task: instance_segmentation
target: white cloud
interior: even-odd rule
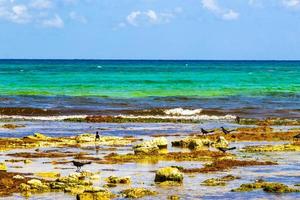
[[[81,23],[87,23],[87,19],[82,15],[81,15],[74,11],[73,11],[69,13],[70,20],[71,19],[75,21],[77,21]]]
[[[222,19],[229,20],[234,20],[239,18],[239,13],[236,12],[232,10],[227,11],[229,12],[224,13],[222,17],[224,18]]]
[[[296,8],[300,7],[300,0],[282,0],[283,5],[289,8]]]
[[[0,19],[8,22],[22,24],[29,23],[46,27],[59,28],[64,27],[64,20],[74,20],[83,23],[87,23],[86,18],[82,15],[76,12],[75,9],[79,3],[88,3],[90,0],[0,0]],[[68,9],[72,8],[71,13]],[[60,16],[66,17],[64,19]]]
[[[31,21],[31,17],[29,13],[28,12],[28,8],[24,5],[20,4],[12,5],[8,5],[2,3],[5,1],[0,1],[0,20],[1,18],[14,23],[18,23],[22,24],[27,23]]]
[[[153,10],[139,11],[141,10],[133,11],[126,17],[126,22],[125,24],[124,22],[123,22],[118,25],[122,24],[122,27],[126,26],[126,24],[127,23],[129,25],[136,26],[148,24],[162,24],[169,23],[171,20],[173,18],[178,14],[182,12],[182,10],[181,8],[177,8],[172,11],[168,12],[157,12]]]
[[[48,0],[32,0],[30,4],[31,7],[37,9],[47,9],[52,7],[53,5],[52,1]]]
[[[239,18],[239,13],[231,9],[227,9],[222,7],[218,4],[217,0],[202,0],[202,7],[208,10],[221,18],[225,20],[235,20]]]
[[[42,25],[46,27],[61,28],[64,26],[64,22],[59,15],[55,14],[53,18],[47,19],[42,21]]]
[[[138,25],[137,20],[137,19],[142,13],[139,11],[134,11],[130,13],[126,18],[127,22],[132,25],[136,26]]]

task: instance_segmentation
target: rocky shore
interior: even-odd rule
[[[63,193],[75,199],[87,200],[91,199],[138,198],[146,196],[158,196],[172,188],[189,187],[191,177],[203,177],[202,181],[197,182],[199,187],[226,187],[232,183],[241,182],[239,187],[231,188],[226,192],[247,192],[260,189],[267,193],[299,193],[300,189],[297,183],[290,185],[262,180],[255,180],[251,183],[241,183],[248,179],[242,172],[239,176],[231,175],[236,170],[250,169],[257,167],[267,167],[280,166],[281,160],[266,156],[258,161],[256,153],[300,152],[300,143],[294,136],[298,133],[297,129],[293,130],[281,131],[276,130],[267,124],[262,124],[258,126],[237,128],[231,134],[226,134],[219,130],[209,134],[194,133],[189,136],[177,135],[162,137],[138,137],[128,136],[124,137],[102,136],[96,140],[94,134],[88,133],[67,137],[51,137],[41,133],[35,133],[22,138],[0,138],[0,149],[2,157],[0,164],[0,197],[7,197],[18,194],[22,197],[33,197],[39,194],[50,193]],[[140,177],[144,175],[134,173],[138,166],[150,177],[145,184]],[[175,194],[164,195],[169,199],[180,199],[180,190]],[[130,165],[137,166],[133,170],[131,176],[123,176]],[[260,145],[261,141],[276,142],[272,145]],[[222,151],[236,146],[241,146],[235,150]],[[7,125],[3,128],[18,128],[18,126]],[[75,160],[77,164],[82,164],[82,168],[76,168]],[[32,166],[32,171],[27,170]],[[246,144],[251,141],[251,145]],[[209,176],[213,178],[205,178]]]

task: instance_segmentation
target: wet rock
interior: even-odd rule
[[[35,134],[24,137],[24,139],[38,140],[41,141],[42,139],[42,141],[50,139],[51,138],[43,134],[39,133],[35,133]]]
[[[172,142],[172,146],[177,147],[187,148],[194,149],[198,149],[204,147],[210,146],[212,144],[211,140],[203,138],[189,137],[187,137],[181,140],[175,141]]]
[[[161,187],[168,187],[181,186],[182,184],[182,182],[170,181],[165,181],[163,182],[156,182],[157,185]]]
[[[47,185],[42,183],[40,180],[36,179],[32,179],[28,181],[27,184],[30,185],[31,189],[44,190],[48,188],[48,187]]]
[[[28,164],[32,163],[32,160],[26,159],[22,161],[25,163],[23,164]]]
[[[160,137],[147,141],[143,142],[134,146],[133,149],[136,154],[142,153],[147,154],[154,153],[158,153],[159,151],[159,149],[167,148],[168,141],[167,140],[165,137]]]
[[[168,196],[167,199],[168,200],[180,200],[180,197],[176,195],[170,195],[172,196]]]
[[[131,181],[130,177],[121,177],[111,176],[105,179],[107,183],[112,184],[130,184],[131,182]]]
[[[12,177],[14,178],[13,179],[19,180],[23,180],[25,177],[20,175],[16,175]]]
[[[112,193],[108,191],[104,190],[101,190],[97,191],[85,191],[84,193],[80,194],[77,195],[77,200],[109,200],[115,197],[116,196]]]
[[[143,147],[135,147],[134,149],[134,153],[137,154],[158,154],[159,152],[159,148],[156,146],[145,146]]]
[[[158,193],[154,191],[153,191],[143,188],[130,188],[132,189],[128,189],[121,191],[121,194],[126,198],[141,198],[145,196],[150,196],[155,195]]]
[[[227,182],[237,179],[241,178],[240,177],[236,177],[231,175],[229,175],[219,178],[214,178],[208,179],[204,181],[203,181],[201,185],[208,186],[224,186],[228,183]]]
[[[7,171],[7,167],[5,163],[3,162],[1,162],[0,165],[0,171]]]
[[[157,182],[172,181],[178,182],[182,182],[183,180],[183,175],[177,168],[169,167],[164,167],[166,168],[162,168],[156,171],[155,180],[153,181]]]
[[[285,193],[296,192],[300,192],[300,190],[295,188],[292,188],[286,185],[281,183],[271,182],[266,182],[262,180],[260,180],[253,183],[245,184],[243,184],[238,188],[231,190],[234,192],[247,192],[260,189],[263,189],[263,191],[273,193]]]

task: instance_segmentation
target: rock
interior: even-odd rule
[[[83,185],[77,185],[75,186],[69,186],[64,189],[64,192],[69,193],[76,194],[80,194],[84,193],[84,192],[87,188]]]
[[[38,140],[40,141],[43,140],[47,140],[51,138],[47,136],[40,133],[35,133],[35,134],[24,137],[24,139]]]
[[[204,181],[203,181],[201,185],[208,186],[225,186],[226,184],[226,182],[219,179],[213,178],[209,179],[208,179]]]
[[[21,183],[19,187],[19,189],[23,192],[30,191],[31,188],[30,185],[23,183]]]
[[[143,188],[130,188],[132,189],[128,189],[121,191],[121,194],[126,198],[141,198],[145,196],[157,195],[156,194],[158,193],[154,191],[153,191]]]
[[[32,163],[32,161],[28,159],[26,159],[22,162],[24,162],[24,164],[28,164]]]
[[[204,139],[193,137],[187,137],[183,139],[178,141],[174,141],[172,142],[172,146],[177,147],[187,148],[194,149],[198,149],[202,147],[209,146],[213,143],[208,139]]]
[[[182,182],[169,181],[165,181],[163,182],[156,182],[157,185],[161,187],[168,187],[181,186],[182,184]]]
[[[161,149],[163,148],[167,148],[168,142],[168,140],[164,137],[158,137],[152,140],[151,141],[151,142]]]
[[[137,154],[157,154],[159,152],[159,148],[156,146],[152,146],[154,147],[135,147],[134,149],[134,153]]]
[[[168,200],[180,200],[180,197],[176,195],[170,195],[172,196],[168,196],[167,199]]]
[[[54,190],[64,190],[66,188],[66,184],[62,182],[51,182],[50,184],[50,188]]]
[[[154,153],[158,153],[159,149],[167,148],[168,142],[166,138],[164,137],[160,137],[147,141],[143,142],[134,146],[133,149],[136,155],[137,154],[142,153],[147,154]]]
[[[164,167],[166,168],[162,168],[156,171],[155,180],[155,182],[174,181],[177,182],[182,182],[183,180],[183,175],[177,168],[169,167]]]
[[[95,136],[94,134],[86,133],[85,134],[81,134],[75,137],[75,139],[77,142],[78,143],[90,142],[94,142],[95,140]]]
[[[20,175],[17,175],[13,176],[13,179],[20,180],[24,180],[22,179],[26,178]]]
[[[37,172],[39,173],[35,173],[35,175],[40,177],[47,178],[56,178],[60,177],[60,173],[56,172]]]
[[[32,179],[30,180],[26,183],[32,186],[38,186],[36,187],[41,186],[43,185],[41,181],[37,179]]]
[[[291,144],[287,144],[277,145],[265,145],[253,146],[249,146],[244,148],[243,151],[248,152],[278,152],[283,151],[281,152],[290,151],[300,151],[300,145],[295,143]]]
[[[25,127],[24,125],[10,124],[5,124],[1,126],[3,127],[2,128],[10,129],[14,129],[18,128]]]
[[[238,188],[231,190],[234,192],[247,192],[259,189],[263,189],[263,191],[273,193],[285,193],[296,192],[300,192],[300,190],[295,188],[288,187],[287,185],[281,183],[271,182],[266,182],[262,180],[260,180],[253,183],[245,184],[243,184]]]
[[[210,145],[212,142],[208,139],[194,139],[190,140],[190,141],[188,145],[188,149],[189,148],[193,150],[196,150],[205,146],[210,146]]]
[[[107,183],[112,184],[130,184],[131,182],[131,181],[130,177],[121,177],[111,176],[105,179]]]
[[[236,179],[240,179],[240,177],[237,177],[232,175],[228,175],[220,178],[214,178],[208,179],[204,181],[203,181],[201,185],[210,186],[224,186],[228,183],[226,182],[232,181]]]
[[[78,194],[76,198],[78,199],[76,200],[109,200],[115,197],[115,195],[108,191],[103,191],[93,192],[85,191],[84,193],[80,194]]]
[[[7,167],[5,163],[3,162],[1,162],[0,165],[0,171],[7,171]]]
[[[229,143],[223,136],[219,136],[219,137],[215,143],[212,145],[216,148],[220,147],[224,148],[228,147]]]

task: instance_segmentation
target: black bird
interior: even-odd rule
[[[240,117],[238,116],[237,115],[235,119],[236,123],[240,124]]]
[[[221,129],[224,134],[228,134],[236,130],[227,130],[223,127],[221,127]]]
[[[87,162],[81,162],[73,160],[72,162],[74,166],[78,167],[77,168],[76,172],[80,172],[82,166],[89,164],[91,164],[91,161]]]
[[[296,135],[292,138],[296,139],[300,139],[300,133]]]
[[[236,149],[236,147],[227,148],[221,147],[216,148],[224,153],[226,153],[226,151],[228,151]]]
[[[96,132],[95,141],[100,140],[100,136],[98,131]]]
[[[202,128],[201,129],[202,134],[204,134],[204,135],[209,133],[213,133],[215,131],[213,130],[209,131]]]

